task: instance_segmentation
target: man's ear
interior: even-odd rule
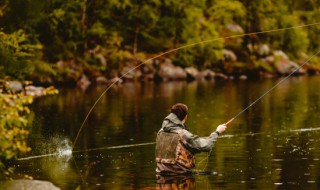
[[[185,123],[187,119],[187,114],[182,121],[180,122],[184,124]]]

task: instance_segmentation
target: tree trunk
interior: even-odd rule
[[[87,46],[86,30],[86,18],[87,4],[87,0],[83,0],[82,18],[81,20],[82,28],[82,36],[84,40],[83,51],[83,56],[85,57],[87,50],[88,46],[87,48],[88,44]]]
[[[138,36],[140,29],[139,25],[138,24],[135,28],[134,37],[133,52],[134,59],[135,57],[136,59],[136,55],[138,50]]]

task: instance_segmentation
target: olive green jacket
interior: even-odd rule
[[[164,120],[161,128],[158,133],[156,143],[156,159],[157,167],[156,172],[160,174],[170,175],[175,174],[182,174],[191,173],[191,169],[195,166],[194,158],[194,154],[201,152],[209,152],[212,148],[218,137],[218,134],[214,132],[207,137],[199,137],[193,134],[184,126],[174,113],[170,113]]]

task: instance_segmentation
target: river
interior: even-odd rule
[[[170,106],[178,101],[189,105],[189,114],[186,124],[195,135],[207,136],[215,130],[216,126],[229,120],[282,79],[265,79],[256,81],[244,80],[210,81],[200,82],[126,83],[115,86],[103,96],[94,109],[80,134],[77,142],[73,142],[86,115],[105,87],[92,87],[86,90],[62,88],[59,95],[37,99],[31,107],[30,121],[32,120],[29,142],[32,150],[26,157],[44,155],[44,156],[19,160],[14,163],[15,172],[38,179],[50,181],[62,189],[156,189],[157,181],[155,174],[154,149],[155,138],[164,117],[169,114]],[[219,138],[210,155],[204,152],[197,155],[197,171],[210,171],[205,174],[194,174],[193,178],[179,181],[187,189],[320,189],[320,183],[320,124],[320,76],[311,77],[291,77],[234,120]],[[45,154],[55,153],[60,146],[62,151],[69,142],[74,144],[73,155],[47,156]],[[174,188],[176,184],[168,184],[167,188]]]

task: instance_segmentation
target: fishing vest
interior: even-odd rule
[[[176,130],[173,132],[166,132],[160,131],[157,136],[156,141],[156,147],[155,152],[156,162],[159,163],[166,164],[170,164],[174,165],[177,164],[191,171],[191,169],[195,167],[195,160],[194,156],[191,152],[186,149],[183,143],[184,142],[183,135],[183,131],[181,130]]]

